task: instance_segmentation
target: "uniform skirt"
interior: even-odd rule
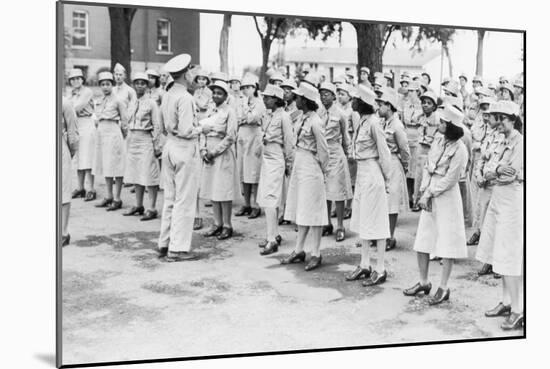
[[[96,150],[93,168],[93,174],[98,176],[109,177],[123,177],[125,169],[125,145],[120,127],[118,123],[114,121],[100,121],[98,127],[96,143]]]
[[[201,178],[200,193],[199,198],[218,202],[223,201],[233,201],[237,199],[239,185],[237,171],[234,147],[231,146],[220,155],[214,158],[212,163],[203,163]],[[208,150],[212,150],[220,143],[222,139],[218,137],[206,137],[206,146]]]
[[[418,252],[428,253],[438,257],[447,258],[466,258],[468,254],[467,251],[465,230],[463,218],[463,211],[460,192],[458,184],[455,185],[432,200],[432,211],[430,212],[423,210],[421,212],[414,245],[414,250]],[[434,176],[431,181],[438,181],[441,177]]]
[[[61,172],[62,192],[62,204],[66,204],[71,202],[72,192],[71,194],[72,188],[72,168],[71,157],[70,153],[65,137],[63,137],[62,142],[62,168]]]
[[[425,145],[419,145],[416,151],[416,155],[417,153],[415,167],[411,166],[411,170],[414,171],[414,191],[413,198],[416,203],[420,197],[420,187],[422,182],[422,178],[425,165],[427,160],[427,156],[430,149],[430,147]]]
[[[507,276],[521,276],[523,267],[523,226],[524,222],[523,209],[523,184],[517,183],[505,185],[494,185],[491,197],[481,232],[481,236],[476,255],[477,259],[484,263],[492,264],[493,269],[496,273]]]
[[[135,184],[143,186],[155,186],[160,184],[160,171],[158,159],[154,155],[153,137],[151,131],[135,130],[131,130],[128,136],[127,143],[127,152],[124,179],[126,183]]]
[[[261,127],[254,125],[241,125],[238,130],[237,149],[237,158],[239,178],[242,183],[253,184],[259,183],[262,155]]]
[[[342,147],[342,144],[336,141],[331,141],[328,143],[329,159],[326,171],[326,182],[325,186],[326,190],[326,196],[328,201],[344,201],[352,198],[353,194],[349,169],[346,157]]]
[[[357,160],[357,178],[354,197],[352,204],[352,214],[350,224],[350,229],[354,232],[358,233],[360,238],[367,240],[372,240],[385,239],[390,237],[387,194],[385,188],[385,183],[378,160],[375,159]]]
[[[474,216],[474,220],[473,224],[474,228],[481,230],[482,226],[483,226],[487,211],[492,195],[493,189],[493,186],[486,186],[478,189],[477,202],[475,209],[476,209]]]
[[[392,154],[390,161],[389,189],[388,202],[388,208],[389,214],[398,214],[409,210],[408,192],[404,170],[399,158],[396,154]]]
[[[324,178],[320,163],[316,155],[309,151],[298,148],[295,153],[294,163],[289,183],[284,219],[294,222],[298,225],[305,226],[322,226],[327,224],[327,208]]]
[[[77,169],[80,170],[92,169],[95,154],[97,130],[94,122],[91,117],[79,117],[77,120],[77,126],[79,137],[78,150],[76,157]]]
[[[285,163],[283,149],[281,145],[276,143],[269,143],[264,146],[262,158],[261,171],[259,182],[257,200],[258,204],[262,207],[266,207],[275,208],[280,206],[283,200]]]

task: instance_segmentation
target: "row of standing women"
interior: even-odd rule
[[[169,261],[196,259],[191,250],[191,236],[200,197],[212,202],[214,224],[204,235],[224,239],[232,236],[231,206],[240,191],[246,203],[235,215],[257,217],[262,207],[266,215],[266,240],[260,244],[262,256],[277,252],[281,241],[277,227],[283,220],[295,222],[298,232],[294,251],[280,261],[284,264],[306,262],[305,243],[308,233],[312,235],[310,257],[305,266],[306,272],[322,265],[320,241],[323,234],[332,234],[330,203],[335,202],[337,219],[336,241],[346,238],[343,224],[347,202],[351,201],[351,228],[361,239],[361,263],[345,279],[352,282],[364,278],[364,286],[382,284],[387,278],[384,260],[386,250],[395,247],[394,233],[398,214],[409,207],[406,174],[411,172],[416,180],[415,203],[422,210],[414,248],[417,253],[421,281],[404,291],[404,295],[429,294],[432,285],[427,280],[430,255],[442,258],[443,269],[439,287],[428,303],[437,304],[449,299],[448,283],[454,259],[467,257],[464,218],[464,197],[459,183],[466,175],[469,160],[474,161],[479,187],[499,186],[505,191],[479,191],[485,196],[476,198],[484,207],[478,259],[492,264],[496,272],[504,276],[503,302],[485,315],[490,316],[508,315],[502,328],[516,328],[524,320],[519,302],[522,255],[521,191],[523,187],[521,134],[509,126],[520,114],[514,103],[489,103],[482,120],[491,125],[493,133],[481,139],[484,153],[474,160],[470,157],[462,104],[458,103],[452,92],[442,101],[429,89],[420,95],[422,114],[415,118],[415,156],[411,160],[410,134],[399,118],[404,116],[403,99],[396,91],[375,81],[373,91],[365,83],[354,87],[346,83],[317,83],[307,76],[299,85],[274,75],[259,99],[257,79],[249,75],[241,81],[221,75],[211,79],[202,71],[189,73],[190,56],[182,54],[168,62],[165,67],[175,81],[172,88],[163,94],[160,109],[146,97],[147,75],[138,73],[133,79],[138,98],[135,109],[131,109],[131,131],[127,148],[122,144],[128,120],[122,100],[109,98],[114,79],[110,73],[99,74],[99,82],[104,94],[98,110],[98,133],[92,174],[104,171],[108,196],[99,205],[114,211],[121,207],[120,194],[122,180],[135,184],[138,203],[128,213],[144,213],[139,198],[147,186],[153,208],[145,214],[152,217],[156,196],[160,131],[167,136],[162,155],[162,180],[165,196],[158,252]],[[369,251],[372,244],[377,248],[377,264],[371,265]],[[193,97],[187,92],[192,75],[198,86]],[[499,141],[497,129],[507,138]],[[126,174],[120,165],[127,162]],[[117,188],[113,194],[113,177]]]

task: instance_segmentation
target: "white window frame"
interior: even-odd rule
[[[161,55],[171,55],[173,54],[171,44],[171,22],[169,19],[165,18],[161,18],[157,19],[157,36],[156,43],[157,45],[156,50],[156,54]],[[158,50],[158,42],[159,38],[158,29],[159,22],[165,22],[168,26],[168,50],[166,51],[162,50]]]
[[[71,22],[75,22],[74,21],[74,15],[77,14],[84,15],[86,24],[85,29],[85,39],[86,43],[84,46],[80,45],[74,45],[72,39],[73,37],[71,33],[71,47],[74,49],[89,49],[91,48],[89,42],[89,15],[87,11],[81,10],[73,10],[72,15]],[[74,28],[73,23],[71,23],[71,28],[74,33]]]

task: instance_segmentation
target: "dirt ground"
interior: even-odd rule
[[[123,191],[124,210],[107,212],[79,199],[73,200],[70,224],[71,244],[63,249],[63,364],[261,352],[411,342],[418,342],[523,335],[522,331],[504,332],[498,327],[502,319],[486,319],[482,313],[500,300],[501,282],[491,276],[478,277],[476,273],[481,264],[474,260],[475,247],[469,247],[469,259],[456,263],[450,282],[451,300],[431,308],[423,297],[411,298],[402,295],[402,289],[413,285],[418,279],[415,254],[412,249],[419,214],[411,213],[400,217],[396,234],[399,246],[387,255],[388,282],[380,286],[365,288],[358,282],[345,282],[344,275],[359,263],[360,250],[354,246],[356,235],[348,231],[348,239],[337,244],[332,237],[324,237],[322,243],[323,267],[306,273],[302,264],[282,266],[278,260],[292,251],[296,234],[293,226],[282,226],[283,243],[278,253],[266,257],[260,256],[257,243],[265,237],[265,216],[252,220],[234,217],[235,236],[231,240],[221,241],[204,238],[198,230],[193,237],[194,250],[200,255],[199,261],[168,263],[158,260],[155,250],[161,220],[140,222],[138,217],[123,217],[121,213],[135,202],[126,187]],[[432,261],[430,273],[434,293],[439,280],[440,264]],[[212,223],[210,209],[200,205],[206,226]],[[104,192],[103,186],[97,186],[99,198]]]

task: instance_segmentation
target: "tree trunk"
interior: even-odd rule
[[[267,83],[267,73],[269,58],[270,51],[272,43],[273,40],[266,37],[264,38],[262,38],[262,65],[260,71],[260,88],[262,91],[265,87]]]
[[[381,37],[380,27],[384,27],[384,25],[373,24],[354,22],[352,22],[357,34],[357,59],[358,63],[357,67],[366,66],[370,69],[372,76],[376,72],[382,72],[383,62],[382,35]]]
[[[126,77],[128,81],[131,77],[131,55],[130,34],[132,21],[137,9],[129,8],[109,7],[110,26],[111,36],[111,71],[118,62],[126,69]]]
[[[229,33],[229,29],[231,26],[231,14],[224,14],[223,25],[220,34],[219,48],[220,66],[222,72],[228,73],[229,69],[228,64],[228,55]]]
[[[482,76],[483,74],[483,50],[484,44],[485,30],[477,30],[478,41],[476,59],[476,75]]]
[[[453,76],[453,67],[451,57],[447,43],[443,43],[442,47],[443,47],[445,54],[447,56],[448,62],[449,72],[449,76],[452,80]]]

